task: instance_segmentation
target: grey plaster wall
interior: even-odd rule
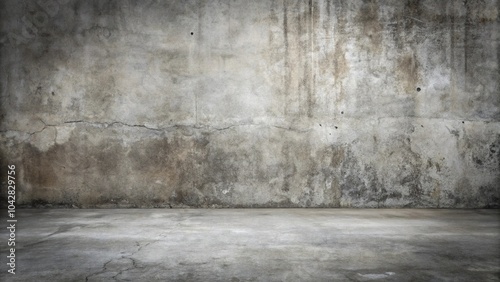
[[[27,1],[1,0],[0,128],[1,178],[5,187],[7,164],[16,164],[18,206],[134,207],[442,207],[453,208],[500,207],[500,47],[499,1],[397,1],[342,1],[338,0],[270,1],[225,0],[221,1],[110,1],[59,0]]]

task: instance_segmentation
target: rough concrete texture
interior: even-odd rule
[[[360,209],[121,209],[104,210],[24,209],[19,211],[16,235],[16,274],[12,275],[4,271],[0,272],[0,281],[227,281],[464,281],[500,281],[500,214],[498,210],[490,210]],[[7,244],[0,244],[1,253],[6,254]],[[3,254],[0,260],[4,270],[7,259]],[[0,234],[5,239],[7,229],[1,228]]]
[[[93,1],[73,0],[25,1],[1,0],[1,8],[1,120],[0,129],[1,167],[15,163],[18,176],[17,204],[36,206],[42,204],[87,207],[500,207],[500,197],[500,36],[500,1],[399,1],[333,1],[321,0],[297,1],[193,1]]]

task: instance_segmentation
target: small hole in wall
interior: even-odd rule
[[[337,125],[336,127],[335,125],[335,129],[338,129]]]
[[[422,91],[421,90],[420,86],[419,88],[418,86],[416,90],[418,91],[416,92],[418,92]]]
[[[54,96],[55,94],[52,90],[51,94]]]
[[[462,125],[463,124],[466,122],[462,121]]]
[[[320,127],[323,125],[319,124]]]
[[[194,32],[189,33],[192,35],[194,35]]]
[[[342,111],[341,114],[344,114],[344,111]]]

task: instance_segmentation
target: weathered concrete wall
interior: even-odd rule
[[[326,1],[243,1],[88,1],[80,0],[18,1],[1,1],[1,136],[1,178],[5,185],[7,163],[17,165],[17,204],[33,205],[44,204],[86,207],[180,207],[499,207],[500,201],[500,28],[499,19],[500,1]]]

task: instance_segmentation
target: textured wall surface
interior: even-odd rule
[[[17,204],[89,207],[474,207],[500,207],[500,1],[398,1],[283,0],[165,1],[110,1],[58,0],[28,1],[2,0],[0,4],[1,99],[0,140],[1,180],[5,184],[8,163],[17,165]]]

